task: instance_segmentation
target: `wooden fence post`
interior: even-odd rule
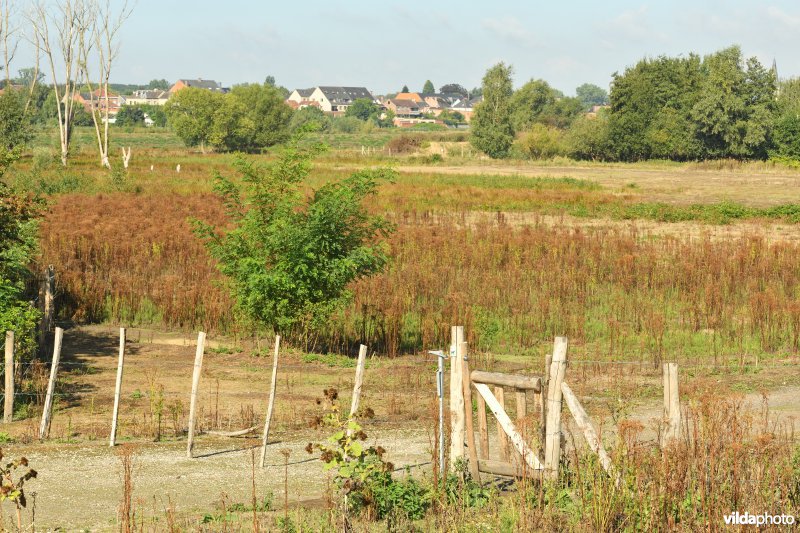
[[[489,459],[489,442],[488,427],[486,411],[486,401],[480,393],[477,397],[477,410],[479,430],[480,446],[480,459],[485,461]]]
[[[39,333],[39,351],[42,356],[46,355],[47,347],[46,341],[47,335],[53,326],[54,308],[54,284],[55,276],[53,266],[51,265],[44,270],[44,278],[41,283],[40,290],[42,317]]]
[[[280,335],[276,335],[275,341],[274,356],[269,401],[266,416],[264,432],[262,440],[262,447],[260,461],[260,468],[264,468],[265,463],[266,451],[267,446],[271,420],[273,414],[276,391],[277,374],[280,343],[281,338]]]
[[[55,331],[54,348],[50,374],[43,412],[41,422],[39,436],[40,440],[44,440],[49,435],[50,424],[52,412],[54,391],[56,383],[57,374],[60,357],[63,338],[63,329],[57,327]]]
[[[199,332],[192,381],[192,388],[190,400],[190,408],[187,447],[187,458],[193,458],[194,431],[197,398],[204,354],[204,347],[206,335],[204,332]]]
[[[471,379],[469,370],[468,353],[468,346],[466,342],[461,342],[457,348],[457,358],[462,362],[462,378],[465,409],[465,427],[470,474],[473,480],[480,484],[480,477],[473,422],[472,407]]]
[[[542,388],[539,395],[540,401],[540,445],[542,457],[544,453],[546,440],[547,395],[549,390],[549,380],[550,368],[552,361],[552,354],[547,354],[545,358],[545,364]]]
[[[14,349],[15,335],[13,331],[7,331],[5,338],[5,365],[4,369],[5,375],[4,419],[5,424],[11,423],[13,418],[14,392]]]
[[[619,485],[621,479],[603,445],[588,416],[579,401],[566,382],[562,382],[561,387],[564,398],[571,413],[579,428],[584,433],[584,437],[591,450],[597,454],[603,467],[609,475],[614,479],[616,484]]]
[[[501,422],[497,419],[497,432],[501,461],[509,461],[509,444],[507,436],[503,430]],[[494,395],[501,408],[505,411],[504,390],[502,386],[496,386],[494,389]]]
[[[451,326],[451,341],[450,354],[451,358],[450,377],[450,413],[451,427],[450,450],[450,466],[453,467],[458,459],[464,457],[465,423],[465,410],[463,392],[463,358],[458,358],[458,347],[464,340],[464,326]]]
[[[557,479],[561,448],[561,423],[562,393],[561,384],[564,379],[566,368],[568,341],[566,337],[556,337],[554,343],[554,350],[548,378],[547,414],[544,464],[545,476],[552,480]]]
[[[120,337],[118,359],[118,366],[115,387],[115,393],[112,417],[112,422],[109,445],[115,447],[119,411],[119,407],[121,396],[121,390],[123,374],[124,358],[126,338],[126,328],[120,328]]]
[[[350,420],[354,418],[359,408],[361,391],[362,390],[365,366],[365,361],[368,347],[362,344],[360,346],[354,385],[353,394],[351,401],[351,407],[349,415]],[[351,436],[352,432],[348,427],[347,434]]]
[[[364,372],[365,368],[365,363],[367,352],[367,346],[361,344],[359,350],[359,354],[357,363],[353,394],[351,401],[350,417],[354,417],[359,408],[361,392],[363,385]]]
[[[678,380],[678,363],[663,363],[663,370],[664,398],[664,416],[665,422],[662,442],[662,446],[668,445],[670,441],[679,437],[680,431],[680,410]]]

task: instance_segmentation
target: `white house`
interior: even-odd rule
[[[324,111],[330,113],[339,114],[345,112],[350,105],[356,100],[365,98],[375,102],[375,98],[366,88],[362,87],[319,86],[312,89],[297,89],[291,93],[286,102],[295,102],[297,106],[305,105],[317,105]]]

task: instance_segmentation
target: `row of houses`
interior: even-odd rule
[[[460,94],[427,94],[415,92],[402,92],[390,98],[376,97],[365,87],[319,86],[307,89],[295,89],[286,100],[286,103],[295,109],[314,107],[335,116],[343,115],[356,100],[367,99],[372,101],[383,110],[390,110],[394,113],[396,126],[407,126],[422,122],[437,122],[438,117],[446,110],[460,113],[466,122],[470,121],[476,104],[480,100],[467,98]],[[214,80],[194,79],[180,79],[167,90],[150,89],[134,91],[131,95],[122,95],[110,92],[106,95],[102,89],[98,89],[92,93],[84,92],[75,95],[75,101],[80,104],[89,112],[98,110],[104,112],[107,106],[111,122],[121,108],[126,105],[148,105],[161,106],[166,104],[172,95],[186,88],[197,88],[226,94],[229,90]]]
[[[213,80],[195,79],[180,79],[167,90],[150,89],[133,91],[132,95],[122,95],[109,91],[107,97],[104,89],[98,89],[90,93],[86,92],[77,93],[74,97],[75,101],[84,107],[87,112],[94,110],[104,112],[108,107],[109,122],[114,123],[114,117],[124,105],[150,105],[161,106],[165,105],[171,96],[181,90],[189,87],[203,89],[226,94],[230,90],[219,83]],[[149,125],[147,119],[145,123]]]
[[[382,108],[393,112],[395,116],[395,125],[406,126],[421,122],[433,122],[446,110],[459,113],[464,116],[466,123],[470,121],[474,111],[474,107],[481,99],[468,99],[460,94],[428,94],[412,92],[400,93],[390,98],[375,97],[366,87],[319,86],[307,89],[295,89],[286,100],[287,104],[296,109],[315,107],[335,116],[344,114],[355,101],[361,99],[369,99]]]

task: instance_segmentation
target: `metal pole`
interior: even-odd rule
[[[439,437],[438,441],[439,455],[439,473],[444,476],[444,377],[444,353],[440,350],[437,351],[429,351],[430,354],[437,356],[437,367],[436,376],[437,392],[439,403]]]

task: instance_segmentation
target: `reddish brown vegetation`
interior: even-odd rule
[[[727,241],[689,240],[670,238],[649,239],[631,230],[619,231],[537,227],[514,229],[499,223],[465,227],[460,216],[433,219],[410,214],[403,218],[391,242],[394,263],[385,274],[356,283],[354,304],[334,318],[318,340],[328,348],[339,349],[362,340],[391,355],[447,342],[449,324],[464,323],[478,348],[527,347],[565,333],[579,345],[587,342],[609,359],[631,353],[650,355],[652,359],[713,353],[715,357],[797,349],[800,338],[800,268],[797,244],[770,244],[758,237],[745,237]],[[148,318],[184,328],[229,329],[235,326],[230,302],[203,247],[191,233],[187,218],[192,216],[220,223],[223,217],[219,202],[211,195],[177,196],[98,195],[61,197],[42,227],[43,262],[56,266],[66,312],[78,320],[144,321]]]

